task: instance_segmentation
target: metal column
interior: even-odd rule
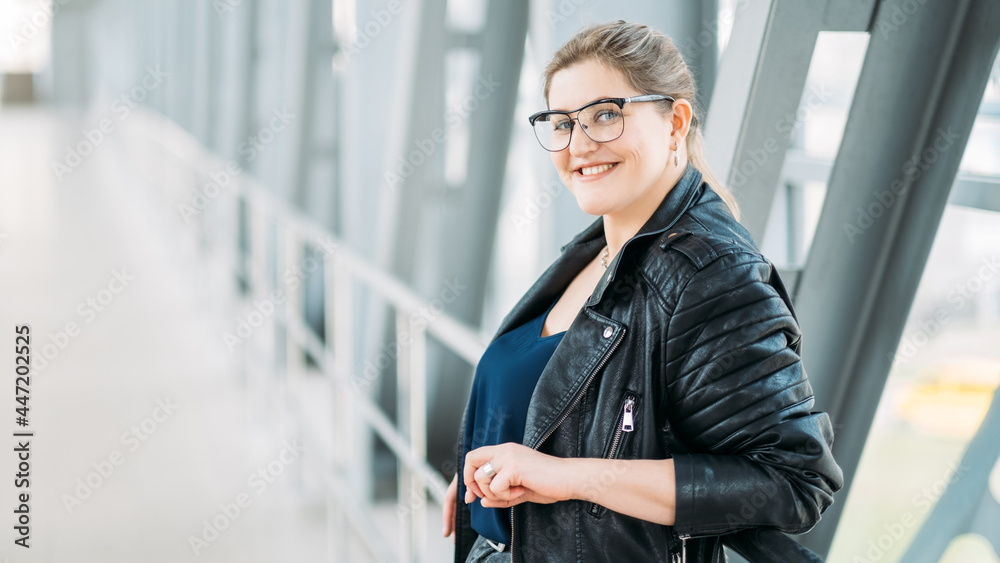
[[[832,171],[823,211],[795,300],[805,339],[804,362],[816,393],[818,409],[830,412],[837,433],[833,451],[845,473],[846,485],[835,504],[802,543],[823,554],[829,549],[921,275],[974,121],[989,73],[1000,43],[1000,3],[969,0],[948,3],[883,0],[873,23],[869,46],[839,152]]]
[[[762,239],[777,189],[809,68],[819,32],[824,30],[847,31],[866,31],[876,0],[849,2],[842,0],[828,0],[824,2],[801,2],[794,0],[765,0],[738,4],[731,38],[720,63],[705,131],[707,157],[717,176],[732,189],[742,210],[741,221],[758,242]]]
[[[288,83],[290,104],[296,117],[288,126],[291,139],[288,153],[293,161],[288,168],[288,184],[289,200],[336,233],[338,229],[335,206],[328,202],[335,201],[340,187],[336,179],[337,160],[336,111],[340,106],[333,90],[334,76],[331,64],[335,50],[332,23],[332,3],[328,0],[297,0],[290,4],[289,36],[290,40]],[[333,183],[319,182],[320,177],[317,173],[319,166],[330,166]],[[323,141],[319,138],[321,132],[325,134]]]
[[[487,0],[485,25],[476,32],[451,29],[447,21],[447,1],[425,0],[420,6],[407,6],[397,62],[396,90],[398,101],[392,105],[390,122],[399,125],[390,130],[384,162],[385,173],[376,252],[379,263],[431,299],[441,293],[445,280],[457,279],[463,290],[447,304],[447,313],[475,327],[480,323],[493,251],[527,27],[528,1]],[[433,346],[428,349],[430,369],[430,434],[444,441],[430,444],[432,464],[453,457],[455,427],[464,403],[466,387],[454,383],[467,377],[468,365]],[[472,94],[457,107],[445,107],[445,71],[448,54],[459,49],[472,52],[479,61],[470,88]],[[463,127],[470,131],[469,144],[462,167],[470,172],[460,185],[449,185],[445,172],[447,143],[457,140]],[[394,332],[376,326],[374,344],[392,340]],[[383,385],[383,404],[391,408],[393,390]]]
[[[1000,504],[991,493],[989,485],[990,474],[1000,455],[1000,387],[994,393],[990,408],[977,433],[970,442],[959,465],[952,468],[947,488],[922,526],[901,560],[909,563],[937,563],[955,536],[965,533],[978,533],[990,542],[995,552],[1000,553]]]
[[[237,80],[240,84],[240,99],[239,116],[237,120],[239,139],[245,139],[255,134],[257,126],[256,111],[258,100],[257,88],[258,82],[258,40],[259,0],[245,0],[243,7],[239,12],[240,22],[240,43],[242,48],[238,51],[239,61],[239,72]],[[249,153],[240,151],[237,157],[241,168],[245,172],[253,172],[256,166],[250,166],[256,163],[248,158]]]

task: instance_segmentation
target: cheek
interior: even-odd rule
[[[564,150],[563,151],[553,152],[549,153],[551,160],[556,169],[561,172],[565,168],[566,158],[568,151]]]
[[[627,150],[627,158],[636,164],[636,168],[640,170],[639,174],[654,173],[659,173],[666,165],[668,152],[666,144],[660,139],[650,138],[643,142],[637,142],[629,146]]]
[[[629,158],[636,162],[641,163],[640,167],[649,169],[660,168],[666,165],[671,139],[667,128],[643,124],[632,130],[633,135],[628,138],[628,145],[624,149],[628,154]]]
[[[562,151],[550,153],[550,157],[557,174],[568,184],[571,175],[566,171],[568,164],[568,150],[564,150]]]
[[[631,156],[635,162],[639,163],[640,173],[645,174],[648,172],[654,172],[657,166],[655,151],[652,147],[645,147],[641,148],[637,148]]]

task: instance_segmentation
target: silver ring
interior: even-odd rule
[[[481,467],[483,472],[487,477],[492,479],[496,474],[496,472],[489,461]]]

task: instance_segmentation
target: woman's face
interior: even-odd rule
[[[563,182],[575,197],[582,210],[591,215],[632,214],[637,206],[657,205],[680,173],[672,164],[674,140],[672,136],[671,114],[665,115],[658,110],[656,102],[625,103],[623,111],[625,121],[624,132],[617,140],[601,143],[594,142],[574,123],[569,148],[551,154],[552,161]],[[649,93],[639,92],[629,86],[620,72],[590,59],[561,70],[553,76],[549,91],[549,107],[554,110],[574,110],[597,99],[635,96]]]

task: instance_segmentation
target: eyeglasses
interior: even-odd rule
[[[543,148],[551,152],[558,152],[569,146],[574,125],[574,121],[580,124],[581,128],[590,139],[599,143],[612,141],[620,137],[624,131],[624,116],[622,111],[624,104],[629,103],[666,100],[675,101],[671,96],[665,95],[648,94],[626,98],[604,98],[589,103],[576,110],[568,111],[541,111],[530,116],[529,121],[533,128],[536,138]],[[576,118],[569,117],[574,113],[578,114]]]

